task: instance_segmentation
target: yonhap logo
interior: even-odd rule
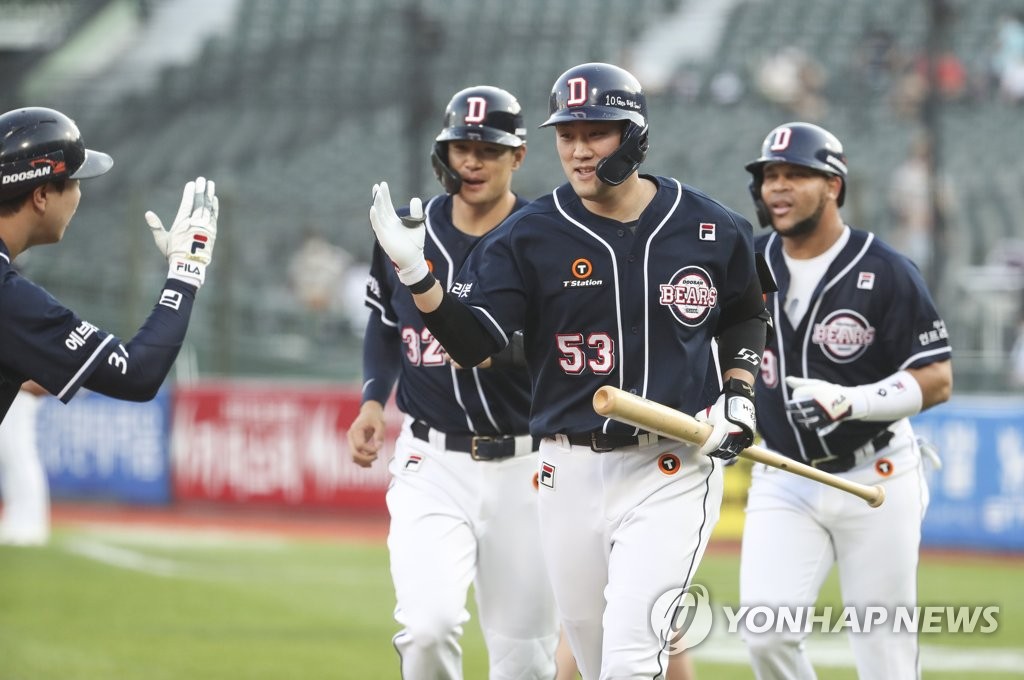
[[[712,624],[712,613],[708,591],[703,585],[694,584],[689,587],[671,589],[660,596],[653,605],[650,615],[650,619],[653,631],[657,634],[664,650],[671,655],[680,653],[696,646],[705,640],[710,632]]]

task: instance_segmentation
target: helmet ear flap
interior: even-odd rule
[[[458,194],[461,188],[462,183],[461,176],[450,167],[448,163],[448,151],[446,142],[434,142],[433,149],[431,155],[431,162],[435,175],[447,194],[453,195]]]
[[[766,204],[761,196],[761,187],[762,181],[760,177],[756,177],[748,183],[748,189],[753,200],[757,217],[761,227],[767,227],[772,225],[770,212]]]
[[[649,125],[641,127],[633,123],[626,123],[622,142],[617,149],[598,163],[596,173],[599,180],[612,186],[617,186],[623,183],[639,166],[645,158],[649,147]]]

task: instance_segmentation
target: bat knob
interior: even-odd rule
[[[875,485],[871,488],[875,491],[874,497],[868,500],[869,507],[876,508],[883,504],[886,496],[884,487],[880,485]]]

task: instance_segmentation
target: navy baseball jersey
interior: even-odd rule
[[[443,349],[426,327],[407,287],[401,284],[387,254],[376,243],[367,288],[366,303],[372,310],[364,346],[364,379],[363,398],[386,402],[395,381],[394,352],[402,353],[395,401],[401,411],[441,431],[452,433],[474,432],[481,435],[527,434],[530,405],[530,383],[524,367],[504,367],[456,369],[446,361]],[[434,276],[446,289],[450,288],[455,274],[482,239],[456,229],[452,221],[452,196],[445,194],[433,197],[425,206],[426,228],[424,256]],[[515,210],[525,206],[526,200],[518,199]]]
[[[631,434],[637,430],[595,414],[591,398],[598,387],[612,385],[692,414],[712,403],[720,390],[720,380],[709,380],[715,373],[711,346],[722,311],[740,300],[755,275],[752,228],[745,218],[697,190],[674,179],[642,175],[659,189],[636,223],[628,224],[594,215],[586,209],[568,182],[509,218],[474,250],[450,290],[465,303],[498,343],[505,344],[513,330],[524,328],[526,357],[533,379],[533,410],[529,427],[534,436],[595,432]]]
[[[64,402],[68,402],[101,362],[105,361],[114,338],[64,307],[45,290],[22,276],[12,266],[6,245],[0,240],[0,421],[24,381],[31,378]]]
[[[824,436],[801,429],[787,418],[784,404],[789,395],[786,376],[814,378],[841,385],[857,385],[875,383],[900,370],[919,367],[952,357],[945,324],[939,315],[920,272],[911,261],[868,232],[850,229],[849,240],[833,261],[814,292],[807,312],[796,328],[781,308],[791,282],[782,251],[782,239],[774,233],[758,237],[756,244],[758,252],[763,252],[780,290],[768,296],[768,306],[775,322],[763,358],[755,392],[759,429],[769,447],[795,459],[812,462],[848,455],[886,429],[892,423],[845,420]]]

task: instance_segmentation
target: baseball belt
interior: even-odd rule
[[[499,460],[536,451],[539,447],[539,440],[528,436],[502,435],[489,436],[466,433],[445,433],[435,430],[423,421],[414,420],[411,425],[411,431],[414,437],[447,450],[471,454],[472,459],[486,461]]]

